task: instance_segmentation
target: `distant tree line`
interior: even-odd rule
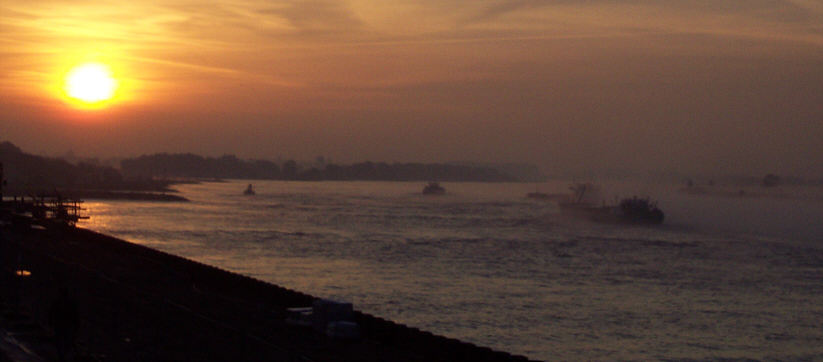
[[[0,162],[4,164],[5,195],[32,195],[57,191],[101,190],[112,191],[168,191],[169,184],[184,179],[202,179],[225,178],[286,180],[352,180],[399,181],[477,181],[485,182],[530,181],[528,174],[534,170],[527,170],[525,177],[521,166],[504,165],[503,170],[478,164],[436,164],[365,162],[343,165],[322,161],[307,165],[291,160],[280,163],[264,160],[242,160],[231,154],[215,158],[189,154],[162,154],[146,155],[121,161],[121,169],[103,165],[93,160],[72,163],[60,158],[46,157],[26,153],[10,142],[0,142]]]
[[[38,156],[26,153],[10,142],[0,142],[0,161],[4,166],[4,177],[7,181],[6,189],[9,195],[17,194],[24,195],[46,192],[84,189],[109,190],[134,190],[157,191],[166,190],[169,183],[146,179],[126,179],[116,168],[84,162],[73,164],[62,159]]]
[[[127,177],[158,178],[230,178],[253,179],[298,180],[368,180],[391,181],[474,181],[493,182],[522,181],[515,177],[492,167],[449,164],[441,164],[364,162],[347,165],[340,165],[332,163],[302,167],[295,160],[289,160],[279,164],[271,161],[259,160],[242,160],[233,155],[226,155],[216,158],[199,156],[192,154],[161,154],[147,155],[121,161],[121,170]]]

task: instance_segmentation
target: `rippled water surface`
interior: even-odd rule
[[[755,358],[760,359],[823,359],[823,231],[823,203],[790,199],[717,199],[671,193],[661,198],[661,206],[667,213],[666,226],[650,228],[595,224],[563,217],[553,203],[533,201],[523,198],[535,185],[514,184],[444,183],[449,193],[441,197],[424,197],[421,183],[352,182],[255,182],[256,196],[244,196],[245,181],[179,185],[180,194],[192,200],[188,203],[87,201],[89,220],[81,226],[315,295],[351,301],[360,310],[443,335],[542,360]],[[542,192],[564,192],[566,183],[541,184]]]

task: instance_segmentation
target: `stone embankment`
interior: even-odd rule
[[[33,228],[4,225],[0,231],[0,327],[3,355],[0,360],[57,360],[48,314],[61,288],[66,288],[78,307],[79,327],[75,341],[74,361],[115,361],[183,360],[222,361],[527,361],[523,358],[435,335],[356,311],[352,319],[360,326],[361,337],[354,339],[331,338],[311,328],[286,324],[287,308],[312,306],[315,297],[87,230],[62,227]]]

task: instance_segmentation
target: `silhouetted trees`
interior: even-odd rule
[[[81,162],[76,165],[62,159],[44,157],[28,154],[9,142],[1,142],[0,147],[0,160],[5,166],[5,176],[11,192],[48,192],[56,190],[165,190],[171,180],[185,178],[210,178],[309,180],[439,181],[481,181],[485,182],[524,181],[496,168],[465,164],[443,164],[363,162],[346,165],[334,164],[325,159],[311,164],[311,167],[302,167],[294,160],[287,160],[281,165],[267,160],[243,160],[233,155],[224,155],[220,157],[205,157],[189,153],[174,154],[162,153],[121,160],[121,170],[89,162]]]
[[[9,194],[23,194],[71,190],[151,190],[156,191],[165,190],[168,183],[154,180],[126,180],[119,171],[111,167],[91,164],[84,162],[74,165],[62,159],[44,157],[28,154],[10,142],[1,142],[0,147],[0,162],[4,163],[4,168]]]
[[[298,169],[297,163],[293,160],[289,160],[284,163],[283,168],[283,178],[287,179],[288,180],[292,180],[296,178]]]
[[[331,163],[316,163],[313,167],[302,169],[295,160],[286,160],[280,168],[274,162],[257,160],[243,161],[232,155],[228,155],[217,158],[202,157],[190,154],[162,154],[146,155],[121,161],[121,167],[124,174],[131,177],[196,178],[234,178],[257,179],[310,180],[364,180],[387,181],[487,181],[495,182],[520,180],[496,169],[488,167],[452,164],[388,163],[361,162],[349,165],[339,165]]]

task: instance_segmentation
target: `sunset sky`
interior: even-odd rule
[[[531,161],[550,173],[618,169],[763,175],[766,171],[823,178],[823,1],[815,0],[506,0],[459,0],[153,1],[137,2],[38,0],[0,0],[0,140],[9,140],[29,152],[56,155],[72,150],[78,155],[105,157],[160,152],[188,152],[216,156],[231,152],[241,157],[310,159],[323,155],[335,161]],[[118,84],[115,98],[100,108],[84,109],[68,102],[60,87],[71,67],[94,61],[108,66]]]

